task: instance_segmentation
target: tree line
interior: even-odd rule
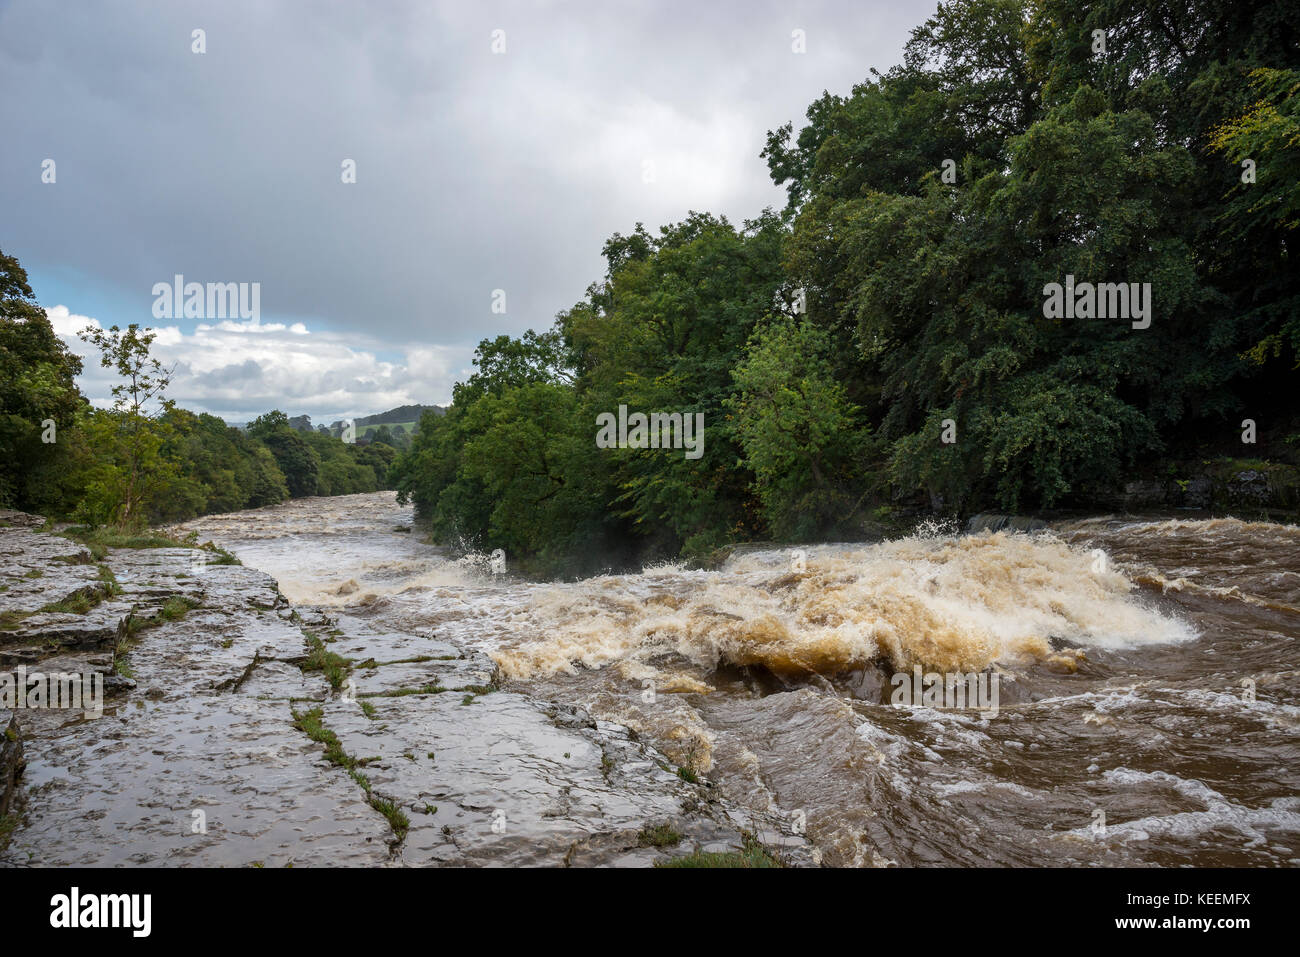
[[[376,441],[363,445],[348,444],[329,434],[294,429],[280,410],[266,413],[241,431],[213,415],[189,412],[166,397],[171,372],[149,353],[154,334],[136,327],[86,330],[81,336],[100,351],[101,364],[115,374],[110,408],[92,407],[75,382],[83,363],[59,338],[35,298],[19,261],[0,252],[0,505],[94,526],[134,529],[153,524],[182,521],[199,515],[272,505],[293,497],[370,492],[390,487],[387,474],[398,450]]]
[[[953,0],[913,31],[899,66],[872,74],[847,95],[825,94],[809,106],[805,125],[770,131],[762,158],[789,202],[740,225],[702,211],[652,233],[641,225],[604,243],[605,274],[546,331],[485,340],[445,416],[426,416],[393,470],[401,498],[412,501],[438,538],[551,564],[700,554],[735,540],[803,540],[859,534],[872,521],[907,508],[951,512],[1093,507],[1127,481],[1206,456],[1261,455],[1296,464],[1300,273],[1290,255],[1300,211],[1300,69],[1294,12],[1286,1]],[[704,415],[706,440],[698,460],[659,448],[597,448],[595,422],[621,408]],[[1069,277],[1088,283],[1150,283],[1149,324],[1044,309],[1044,289]],[[1259,445],[1242,446],[1240,422],[1258,422]]]

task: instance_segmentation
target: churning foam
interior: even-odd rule
[[[1073,668],[1076,654],[1054,654],[1048,639],[1059,638],[1072,645],[1114,648],[1194,638],[1192,628],[1140,601],[1133,593],[1136,586],[1108,563],[1098,572],[1091,556],[1053,537],[998,532],[967,536],[920,535],[863,547],[819,547],[796,560],[785,550],[736,557],[719,571],[695,572],[663,567],[628,576],[604,576],[573,584],[538,586],[516,624],[525,626],[493,653],[508,676],[522,678],[631,661],[660,666],[664,655],[676,655],[707,671],[724,664],[761,666],[781,676],[833,675],[885,658],[898,671],[918,664],[944,672],[981,670],[993,664],[1038,659]]]

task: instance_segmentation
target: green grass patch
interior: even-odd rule
[[[401,842],[405,837],[409,829],[410,821],[406,814],[392,801],[371,795],[370,800],[371,806],[385,816],[393,831],[397,843]]]
[[[197,547],[206,552],[210,553],[211,557],[207,557],[206,564],[210,566],[215,565],[242,565],[241,561],[232,553],[212,543],[208,542]]]
[[[0,853],[7,849],[13,834],[17,827],[20,821],[17,815],[10,814],[0,815]]]
[[[312,740],[325,745],[325,757],[333,765],[342,767],[352,772],[358,770],[359,762],[344,751],[336,734],[325,726],[321,719],[324,711],[318,707],[305,712],[291,711],[296,728],[306,734]],[[368,780],[363,787],[368,790]]]
[[[37,613],[32,611],[14,610],[9,610],[5,611],[0,611],[0,630],[14,630],[26,619]]]
[[[139,617],[132,615],[128,623],[128,637],[133,636],[139,632],[183,619],[192,610],[201,606],[200,602],[180,596],[173,596],[166,601],[155,615],[149,618]]]
[[[306,734],[312,740],[325,745],[325,757],[332,765],[344,768],[367,795],[367,802],[387,819],[393,832],[396,844],[404,840],[410,825],[409,819],[396,803],[373,794],[370,780],[361,770],[366,763],[376,759],[359,759],[347,753],[335,733],[322,723],[322,708],[316,707],[304,712],[291,711],[295,727]]]
[[[89,553],[84,551],[72,554],[52,557],[51,561],[71,565],[85,565],[94,563],[97,560]]]
[[[681,842],[683,835],[668,824],[648,826],[641,831],[638,836],[638,847],[660,847],[675,846]]]
[[[122,589],[109,565],[101,563],[97,566],[97,573],[99,581],[105,585],[106,597],[116,597],[122,593]]]
[[[105,595],[97,589],[92,591],[88,590],[79,591],[61,600],[44,605],[39,609],[39,613],[53,613],[82,615],[86,614],[104,600]]]
[[[145,531],[123,530],[106,527],[72,526],[57,533],[61,536],[83,545],[89,550],[95,561],[102,561],[110,548],[156,548],[183,547],[184,543],[172,537]]]
[[[743,850],[739,852],[704,852],[697,850],[690,854],[654,862],[656,867],[673,868],[722,868],[726,869],[779,868],[784,866],[752,837],[746,835]]]
[[[43,577],[44,571],[38,568],[34,568],[27,571],[22,577],[30,579],[37,579]]]
[[[200,606],[199,602],[180,596],[173,596],[166,601],[159,612],[155,619],[164,622],[173,622],[183,618],[192,610]]]
[[[336,690],[341,687],[346,676],[350,662],[341,656],[327,649],[321,638],[314,632],[303,630],[309,649],[309,654],[300,667],[303,672],[322,672],[332,687]]]
[[[461,690],[467,691],[462,700],[462,706],[469,705],[478,696],[490,694],[498,689],[493,685],[470,685]]]
[[[359,701],[360,707],[363,713],[368,719],[373,720],[375,719],[376,711],[375,706],[371,703],[367,701]]]
[[[206,560],[208,565],[239,565],[239,561],[233,554],[211,542],[200,544],[197,540],[197,533],[192,532],[183,539],[147,530],[124,530],[107,527],[72,526],[57,533],[61,536],[85,546],[95,561],[103,561],[109,548],[198,548],[210,553]],[[66,560],[83,563],[90,560],[68,556]]]

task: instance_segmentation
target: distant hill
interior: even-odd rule
[[[384,412],[369,416],[359,417],[355,420],[357,426],[405,423],[418,422],[425,411],[431,411],[437,415],[445,415],[445,408],[437,405],[429,405],[413,404],[398,407]]]
[[[431,412],[436,415],[445,415],[444,406],[413,404],[398,407],[378,414],[354,418],[354,440],[362,444],[370,440],[379,428],[387,427],[394,445],[401,450],[408,447],[424,412]],[[317,429],[342,438],[345,422],[338,420],[327,426],[318,426]]]
[[[428,411],[440,416],[446,413],[445,407],[434,405],[411,404],[398,407],[380,413],[354,418],[355,433],[358,438],[365,437],[382,425],[388,425],[394,435],[408,437],[414,430],[424,412]],[[344,425],[344,420],[337,420],[329,425],[313,425],[308,414],[288,418],[289,426],[299,431],[317,431],[341,437]],[[241,430],[247,430],[247,423],[227,423]]]

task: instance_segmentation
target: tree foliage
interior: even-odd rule
[[[1241,416],[1270,421],[1274,435],[1297,431],[1296,366],[1300,356],[1300,273],[1292,260],[1300,179],[1296,108],[1300,65],[1294,11],[1283,0],[1156,2],[1111,0],[950,0],[913,31],[900,65],[871,75],[845,95],[826,93],[809,106],[802,129],[789,123],[769,133],[761,156],[789,202],[739,229],[701,212],[653,233],[640,225],[605,242],[606,274],[548,333],[482,343],[478,367],[443,419],[425,418],[393,477],[440,534],[534,554],[631,541],[641,553],[694,554],[731,539],[848,534],[874,508],[912,506],[953,510],[1089,507],[1133,478],[1237,443]],[[661,449],[593,449],[594,417],[619,408],[705,413],[707,439],[699,461]],[[1081,283],[1151,284],[1150,319],[1048,316],[1044,288],[1069,276]],[[1240,178],[1245,158],[1255,162],[1256,182]]]

